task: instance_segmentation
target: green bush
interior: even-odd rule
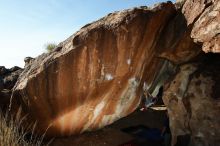
[[[45,49],[49,52],[50,52],[55,48],[56,48],[57,45],[54,43],[49,43],[45,45]]]

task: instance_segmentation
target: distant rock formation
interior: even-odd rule
[[[33,62],[34,58],[30,57],[26,57],[24,58],[25,66],[26,66]]]
[[[4,111],[8,110],[10,101],[11,94],[11,90],[14,86],[19,76],[23,70],[23,69],[20,68],[16,66],[11,68],[12,69],[7,69],[3,66],[0,66],[0,108],[3,112]]]
[[[36,58],[26,65],[24,70],[14,88],[12,101],[17,104],[21,105],[23,112],[29,114],[28,123],[37,121],[37,129],[38,133],[43,134],[48,127],[47,136],[61,136],[81,133],[87,131],[98,129],[110,124],[119,119],[131,113],[136,109],[140,102],[140,98],[144,83],[151,94],[156,94],[160,86],[166,85],[165,92],[163,98],[167,106],[171,121],[171,130],[173,134],[173,145],[178,135],[190,134],[192,143],[201,145],[216,144],[220,136],[218,132],[210,127],[219,128],[219,119],[216,114],[220,112],[219,105],[219,85],[219,56],[206,54],[202,51],[215,53],[219,51],[219,6],[219,1],[188,0],[181,1],[175,5],[170,2],[158,4],[152,8],[143,7],[131,9],[113,13],[97,21],[87,25],[63,42],[58,45],[51,53],[43,54]],[[198,124],[205,118],[209,119],[202,125]],[[206,111],[205,105],[209,106]],[[210,72],[216,68],[215,72]]]

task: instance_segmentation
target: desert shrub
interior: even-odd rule
[[[45,49],[49,52],[50,52],[55,48],[56,48],[57,45],[54,43],[48,43],[45,45]]]
[[[21,126],[22,123],[25,118],[20,118],[20,114],[18,113],[14,118],[8,114],[3,114],[1,111],[0,114],[0,146],[35,146],[50,145],[48,144],[43,144],[43,141],[44,135],[40,137],[34,136],[34,132],[35,126],[31,126],[32,128],[32,132],[30,133],[29,131],[29,133],[23,128]]]

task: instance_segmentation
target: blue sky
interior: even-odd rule
[[[79,29],[84,25],[88,23],[98,19],[112,12],[138,6],[150,6],[156,3],[161,2],[166,0],[0,0],[0,66],[12,67],[16,65],[21,67],[25,66],[24,65],[23,59],[28,56],[35,57],[46,51],[45,50],[44,47],[46,43],[51,42],[58,43],[64,40],[69,36]]]

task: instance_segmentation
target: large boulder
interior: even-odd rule
[[[176,10],[175,6],[170,2],[159,4],[152,8],[143,7],[131,9],[113,13],[93,23],[86,25],[79,31],[60,44],[51,53],[43,54],[28,64],[14,87],[13,100],[22,106],[23,112],[29,115],[28,123],[37,121],[37,132],[41,134],[45,132],[48,127],[47,135],[52,136],[60,136],[81,133],[85,131],[94,130],[110,124],[134,111],[139,104],[142,87],[145,82],[150,91],[155,94],[159,84],[161,85],[168,77],[168,75],[173,73],[172,69],[176,68],[166,59],[169,59],[178,64],[180,64],[193,58],[199,54],[201,49],[193,42],[189,35],[190,30],[187,27],[186,22],[182,14]]]
[[[191,135],[191,145],[199,146],[218,145],[220,141],[220,134],[218,130],[219,128],[220,119],[218,115],[220,111],[220,100],[219,85],[220,73],[219,54],[204,54],[198,59],[192,61],[186,65],[181,65],[178,73],[171,82],[166,83],[169,88],[165,89],[164,102],[167,105],[170,117],[170,123],[173,139],[173,143],[174,145],[179,136],[187,135]],[[220,29],[220,1],[216,0],[186,0],[182,8],[182,12],[187,22],[188,28],[193,28],[189,34],[194,40],[194,41],[202,46],[202,50],[207,53],[207,52],[220,53],[220,39],[219,35]]]
[[[21,105],[23,113],[29,116],[26,122],[29,124],[37,121],[37,132],[42,135],[47,130],[47,136],[61,136],[81,133],[87,131],[98,129],[110,124],[134,111],[139,104],[143,85],[154,95],[156,95],[160,86],[166,84],[165,93],[163,97],[164,102],[167,106],[170,117],[170,124],[173,137],[173,146],[178,136],[189,134],[191,137],[191,145],[218,145],[219,139],[219,132],[215,129],[219,129],[219,120],[218,116],[219,110],[219,55],[206,54],[201,51],[219,53],[219,1],[215,0],[180,0],[178,4],[174,5],[170,2],[158,4],[152,8],[143,7],[131,9],[113,13],[97,21],[87,25],[66,40],[61,43],[51,52],[30,60],[28,59],[24,70],[13,89],[12,108],[14,104]]]
[[[220,85],[220,54],[205,54],[193,63],[181,65],[178,72],[172,81],[167,83],[165,91],[163,98],[164,102],[167,106],[170,117],[170,122],[172,134],[173,144],[175,144],[177,140],[178,136],[189,135],[191,136],[191,146],[208,146],[210,145],[215,146],[219,145],[220,139],[220,130],[219,132],[220,124],[220,120],[219,116],[220,110]]]

